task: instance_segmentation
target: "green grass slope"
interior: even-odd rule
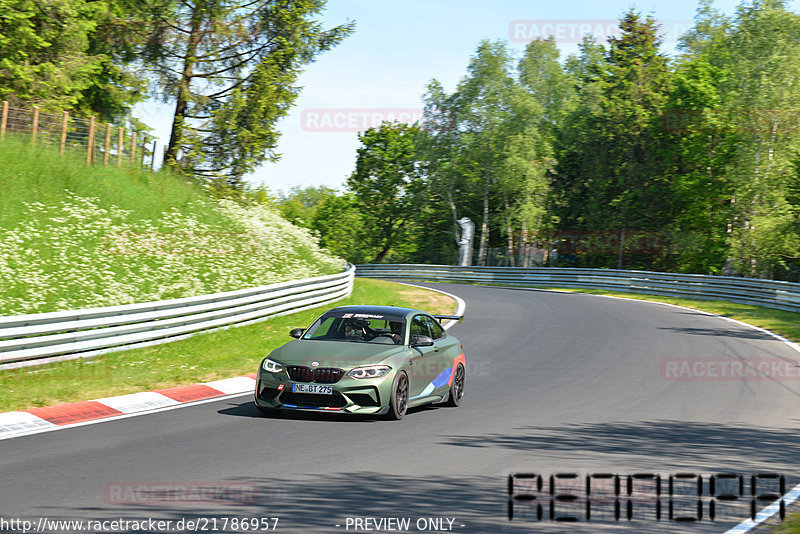
[[[0,143],[0,316],[134,303],[219,292],[338,272],[342,269],[343,261],[326,253],[308,231],[292,226],[268,206],[244,207],[232,202],[211,200],[199,187],[173,175],[124,166],[86,166],[84,158],[78,154],[61,155],[51,147],[32,147],[29,143],[9,138]]]

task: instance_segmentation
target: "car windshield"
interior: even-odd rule
[[[335,311],[331,311],[319,317],[304,334],[302,339],[315,340],[325,340],[383,344],[402,344],[405,337],[405,322],[402,317],[379,314],[372,314]]]

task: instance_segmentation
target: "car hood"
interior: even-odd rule
[[[312,362],[318,362],[320,367],[348,368],[366,364],[381,363],[386,359],[401,353],[406,349],[402,345],[388,345],[364,343],[341,341],[317,340],[294,340],[273,351],[269,357],[286,365],[305,365],[310,366]]]

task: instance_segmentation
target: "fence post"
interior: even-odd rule
[[[4,139],[6,131],[8,115],[9,105],[7,101],[2,101],[2,115],[0,118],[0,140]]]
[[[38,105],[33,107],[32,130],[32,135],[31,140],[32,144],[35,144],[38,130],[39,114],[39,109]]]
[[[137,132],[134,130],[131,135],[131,147],[130,162],[132,165],[135,163],[136,143],[136,136]]]
[[[124,133],[125,127],[119,127],[117,149],[117,166],[120,166],[122,162],[122,156],[124,148]]]
[[[111,124],[106,122],[106,132],[104,150],[104,166],[107,166],[109,157],[110,144],[111,134]]]
[[[90,120],[89,134],[87,152],[87,158],[86,160],[87,166],[91,165],[93,157],[93,151],[95,131],[95,117],[91,115]]]
[[[151,157],[151,170],[154,170],[155,159],[155,155],[157,147],[157,143],[154,139]]]
[[[67,111],[63,111],[62,118],[61,130],[60,149],[60,154],[63,155],[65,150],[67,131],[67,126],[69,117],[69,113]]]

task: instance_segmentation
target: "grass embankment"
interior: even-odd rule
[[[319,249],[315,237],[280,218],[274,210],[264,206],[244,208],[232,202],[212,200],[198,185],[166,172],[153,172],[138,167],[86,166],[84,157],[70,152],[62,156],[53,147],[34,146],[9,136],[0,146],[0,316],[132,303],[206,294],[338,272],[344,263]]]
[[[795,514],[788,517],[785,522],[775,527],[770,531],[774,534],[800,534],[800,514]]]
[[[76,360],[14,370],[0,371],[0,412],[98,398],[196,383],[254,373],[262,359],[272,350],[290,340],[288,333],[291,328],[308,326],[325,308],[319,308],[290,315],[272,318],[257,324],[195,335],[189,339],[147,348],[111,353],[87,360]],[[455,301],[442,294],[383,281],[356,278],[355,289],[349,298],[338,301],[335,305],[358,304],[394,305],[420,308],[433,313],[449,314],[455,310]]]

